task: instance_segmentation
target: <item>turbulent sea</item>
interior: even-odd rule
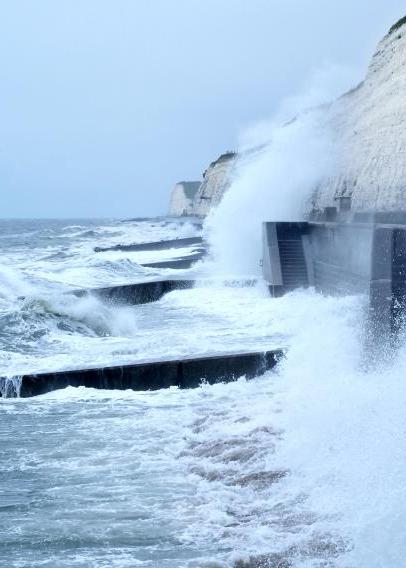
[[[195,236],[201,230],[192,222],[167,219],[122,221],[106,220],[0,221],[0,376],[15,380],[24,373],[87,367],[222,352],[286,348],[287,355],[276,370],[254,379],[184,390],[174,388],[152,392],[106,391],[72,387],[30,399],[0,398],[0,566],[20,568],[132,567],[179,568],[328,568],[400,568],[406,565],[406,440],[406,349],[402,346],[383,365],[366,365],[369,355],[363,347],[364,297],[330,298],[303,290],[272,300],[261,282],[249,286],[232,273],[220,278],[211,260],[201,261],[188,270],[144,268],[143,264],[191,253],[192,249],[143,252],[94,252],[94,248]],[[195,288],[171,292],[155,303],[124,307],[105,303],[93,297],[75,297],[69,291],[175,276],[195,278]]]

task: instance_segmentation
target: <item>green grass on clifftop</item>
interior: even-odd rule
[[[406,16],[404,16],[390,28],[388,35],[392,34],[393,32],[397,30],[405,24],[406,24]]]

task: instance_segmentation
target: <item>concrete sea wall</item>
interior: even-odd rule
[[[379,340],[379,348],[383,349],[384,342],[393,343],[398,341],[398,331],[404,326],[406,303],[406,225],[401,225],[386,223],[324,223],[268,222],[263,224],[263,275],[273,295],[279,296],[296,288],[313,286],[322,293],[330,295],[340,295],[363,294],[369,299],[369,314],[366,332],[368,336]]]

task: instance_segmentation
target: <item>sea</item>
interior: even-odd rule
[[[331,297],[300,289],[281,298],[271,298],[259,272],[245,275],[219,273],[210,255],[187,269],[145,267],[150,263],[193,254],[193,248],[146,251],[111,250],[97,252],[93,249],[202,235],[202,226],[193,219],[147,219],[0,220],[0,390],[14,384],[13,396],[0,397],[0,566],[6,568],[401,568],[406,565],[406,350],[403,339],[390,357],[379,363],[380,345],[374,347],[374,357],[364,349],[366,300],[363,296]],[[276,369],[249,381],[243,375],[233,383],[211,385],[203,379],[200,388],[185,390],[175,388],[141,392],[68,388],[32,398],[18,398],[19,379],[23,374],[228,352],[269,350],[282,347],[286,354]],[[91,296],[77,297],[73,291],[173,277],[194,279],[194,288],[170,292],[154,303],[133,306],[113,305]]]

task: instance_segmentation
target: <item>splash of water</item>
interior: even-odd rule
[[[303,219],[308,197],[321,179],[326,176],[333,166],[332,157],[332,147],[327,129],[319,123],[319,116],[317,112],[302,115],[288,125],[274,126],[270,134],[271,140],[266,146],[251,154],[243,154],[238,165],[234,181],[218,207],[211,213],[206,222],[206,232],[214,256],[216,269],[223,273],[258,274],[261,251],[261,236],[262,222],[267,220],[290,221]]]
[[[363,351],[365,298],[320,298],[309,317],[298,325],[286,358],[279,366],[278,377],[267,375],[274,384],[265,403],[260,389],[240,416],[225,412],[196,439],[207,448],[205,462],[194,469],[203,479],[216,481],[214,502],[224,501],[223,515],[230,511],[242,524],[235,523],[236,540],[244,541],[248,525],[255,533],[253,540],[245,539],[245,555],[235,554],[236,565],[242,568],[254,566],[373,568],[397,568],[404,565],[406,546],[403,530],[406,519],[406,483],[403,478],[406,465],[406,389],[404,385],[406,358],[406,343],[379,367],[364,366]],[[261,245],[261,222],[265,220],[298,220],[303,218],[306,201],[321,179],[330,175],[334,166],[334,147],[329,133],[319,120],[319,110],[302,115],[286,126],[274,125],[266,131],[263,146],[240,161],[231,187],[219,206],[206,220],[206,233],[213,252],[215,269],[224,273],[258,274]],[[230,475],[227,451],[240,431],[240,422],[246,429],[240,444],[249,453],[242,457],[242,468],[255,483],[263,481],[261,491],[255,489],[249,502],[248,492],[237,493],[228,489]],[[273,434],[273,439],[258,447],[254,458],[244,442],[256,431],[253,424]],[[224,449],[224,465],[207,440],[212,434]]]
[[[81,297],[77,297],[70,294],[47,294],[49,295],[25,299],[23,306],[24,310],[33,310],[38,314],[42,313],[64,318],[68,321],[72,322],[76,322],[84,325],[98,336],[131,336],[137,331],[137,324],[134,312],[129,308],[106,304],[91,294]]]
[[[284,100],[272,119],[258,124],[246,130],[241,137],[239,148],[239,158],[233,172],[231,186],[216,209],[212,210],[206,220],[204,228],[206,239],[209,243],[214,261],[213,269],[216,273],[252,275],[260,274],[261,242],[261,227],[263,221],[290,221],[303,220],[311,207],[309,202],[312,194],[322,180],[333,175],[336,161],[336,145],[328,121],[328,103],[352,84],[357,73],[349,69],[328,65],[311,76],[302,93]]]
[[[18,398],[20,397],[22,382],[22,376],[16,376],[14,377],[0,377],[0,397],[5,398]]]
[[[20,271],[6,265],[2,265],[0,268],[0,299],[11,301],[20,296],[31,294],[33,290],[32,286],[30,284]]]

